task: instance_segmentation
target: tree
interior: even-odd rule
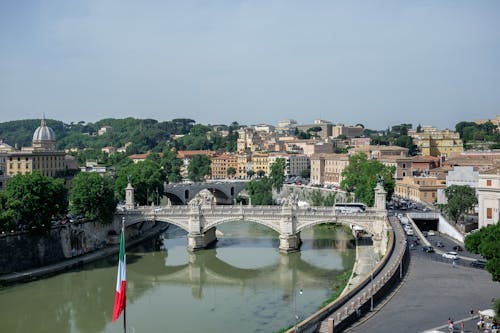
[[[82,215],[91,220],[97,220],[103,223],[111,223],[116,207],[116,199],[114,193],[114,187],[113,180],[108,176],[103,177],[96,173],[80,173],[73,179],[70,197],[70,211],[77,215]]]
[[[128,183],[128,176],[130,176],[132,185],[135,189],[134,194],[136,202],[141,205],[148,205],[152,202],[158,202],[163,195],[163,184],[166,178],[164,171],[161,169],[160,165],[150,160],[146,160],[144,161],[130,164],[121,168],[117,169],[117,177],[115,183],[115,190],[118,198],[122,201],[125,197],[125,189]]]
[[[323,203],[323,197],[320,190],[314,190],[311,194],[310,198],[313,206],[321,206]]]
[[[250,181],[246,186],[246,190],[249,195],[251,199],[251,203],[254,205],[269,205],[273,204],[272,193],[272,185],[270,180],[266,177],[262,178]]]
[[[471,252],[480,254],[487,259],[486,269],[492,276],[492,280],[500,282],[500,223],[493,225],[489,225],[478,230],[478,231],[468,235],[465,239],[464,244],[466,249]]]
[[[229,167],[227,170],[227,175],[230,177],[234,177],[234,176],[236,173],[236,169],[233,167]]]
[[[163,151],[163,155],[160,164],[164,171],[168,182],[171,183],[179,182],[181,179],[180,172],[183,161],[177,157],[175,151],[168,148]]]
[[[265,176],[265,171],[260,169],[258,170],[257,171],[257,175],[260,179],[261,178]]]
[[[284,172],[286,165],[286,160],[283,158],[277,158],[274,163],[271,164],[270,169],[270,173],[269,177],[273,188],[279,193],[281,190],[283,186],[283,182],[285,178],[284,173]]]
[[[309,169],[304,169],[301,171],[301,175],[299,175],[303,178],[309,179],[310,178],[310,174],[311,170]]]
[[[457,223],[461,216],[468,211],[474,207],[478,203],[477,198],[475,194],[475,190],[469,186],[465,185],[453,185],[445,188],[445,194],[448,200],[448,201],[444,208],[449,217]]]
[[[68,203],[67,192],[62,179],[55,179],[42,176],[38,171],[24,175],[16,175],[7,183],[2,204],[6,210],[1,214],[2,219],[11,218],[10,225],[19,228],[27,227],[31,230],[39,232],[47,232],[51,227],[51,222],[52,218],[66,213]]]
[[[255,172],[252,170],[248,170],[247,173],[248,178],[252,179],[251,178],[255,175]]]
[[[343,179],[341,183],[341,188],[350,193],[354,193],[357,200],[364,203],[369,206],[373,206],[374,202],[374,189],[377,183],[377,176],[379,175],[383,177],[384,181],[384,188],[387,193],[387,197],[390,198],[394,191],[395,183],[393,177],[395,171],[395,167],[388,167],[376,160],[368,160],[366,154],[360,153],[350,157],[349,164],[342,173]]]
[[[205,155],[194,155],[189,164],[188,169],[188,175],[189,179],[195,182],[199,182],[204,180],[205,176],[210,174],[210,166],[211,162],[209,158]]]

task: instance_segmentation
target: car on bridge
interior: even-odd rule
[[[470,265],[473,267],[484,269],[486,266],[486,260],[481,259],[477,259],[477,260],[471,262]]]
[[[422,249],[423,252],[430,253],[434,253],[435,251],[433,247],[431,246],[423,246]]]

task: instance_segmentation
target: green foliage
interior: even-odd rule
[[[357,201],[362,202],[371,207],[374,203],[374,189],[377,183],[377,175],[381,175],[384,179],[384,189],[386,190],[388,199],[393,195],[395,183],[393,177],[395,171],[395,167],[388,167],[376,160],[368,160],[366,154],[362,153],[351,156],[349,160],[349,164],[342,173],[343,179],[341,183],[341,188],[350,193],[354,193]]]
[[[158,202],[164,193],[163,186],[165,179],[165,174],[158,163],[147,159],[144,161],[136,163],[132,163],[117,169],[116,173],[117,177],[115,183],[115,190],[117,197],[121,200],[125,198],[125,189],[128,183],[128,176],[131,175],[131,181],[134,191],[135,201],[140,205],[148,205],[154,202]]]
[[[325,196],[323,196],[322,191],[318,190],[314,190],[311,194],[310,198],[313,206],[322,206],[331,207],[333,206],[335,202],[336,192],[331,192]]]
[[[38,171],[31,174],[14,176],[7,184],[5,191],[2,196],[0,203],[3,207],[0,217],[3,227],[11,227],[15,225],[18,228],[26,228],[38,232],[47,232],[51,227],[51,221],[52,217],[59,216],[66,213],[68,204],[67,199],[67,191],[61,179],[55,179],[42,176]]]
[[[223,138],[220,133],[213,130],[211,127],[198,124],[193,127],[188,134],[179,139],[174,142],[174,146],[179,150],[223,150],[231,152],[236,151],[237,145],[238,134],[236,130],[240,125],[234,124],[231,126],[227,127],[229,134]]]
[[[309,179],[310,177],[311,170],[309,169],[304,169],[303,171],[302,169],[300,176],[303,178]]]
[[[284,173],[284,172],[286,165],[286,160],[283,158],[277,158],[274,163],[271,164],[270,169],[270,173],[269,177],[272,184],[272,187],[279,193],[281,190],[283,186],[283,182],[285,178]]]
[[[77,215],[82,215],[91,220],[97,220],[103,223],[111,223],[116,207],[116,201],[114,193],[114,186],[112,178],[108,176],[103,177],[96,173],[80,173],[73,179],[70,197],[70,211]]]
[[[498,223],[494,225],[489,225],[478,230],[478,231],[468,235],[465,239],[464,244],[466,249],[471,252],[481,254],[487,261],[486,269],[492,276],[492,280],[500,282],[500,224]]]
[[[498,133],[496,126],[489,121],[482,124],[477,124],[473,122],[467,122],[463,121],[456,124],[455,129],[459,133],[464,145],[472,141],[492,141],[500,144],[500,133]]]
[[[162,158],[160,164],[166,174],[167,180],[170,183],[180,182],[181,178],[180,173],[181,167],[183,163],[181,159],[177,158],[176,153],[168,148],[164,150]]]
[[[494,303],[493,305],[493,309],[495,312],[497,321],[499,318],[500,320],[500,298],[497,298]],[[500,266],[500,263],[497,264]]]
[[[229,167],[227,170],[227,175],[230,177],[234,177],[232,176],[236,175],[237,170],[233,167]]]
[[[248,178],[252,178],[255,174],[256,173],[252,170],[248,170],[247,173]]]
[[[272,182],[266,177],[255,180],[250,181],[246,186],[246,190],[250,197],[252,205],[273,205],[272,190]]]
[[[195,182],[200,182],[204,180],[206,176],[210,174],[210,166],[211,162],[209,158],[205,155],[194,155],[189,164],[188,169],[188,175],[189,179]]]
[[[378,131],[364,130],[365,135],[369,136],[371,140],[371,144],[376,145],[393,145],[408,148],[408,154],[411,156],[417,154],[417,148],[414,144],[412,138],[408,135],[408,131],[412,128],[412,124],[402,124],[398,125],[395,125],[382,134]]]
[[[444,208],[449,217],[456,222],[458,222],[459,218],[465,213],[474,207],[477,203],[477,198],[475,194],[475,190],[469,186],[463,185],[453,185],[445,189],[445,194],[448,200],[448,201]]]

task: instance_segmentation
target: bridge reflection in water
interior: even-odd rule
[[[326,248],[334,248],[338,251],[331,252],[329,260],[332,264],[327,268],[315,265],[303,259],[302,251],[291,254],[277,253],[273,261],[264,266],[252,268],[238,267],[219,258],[229,251],[234,252],[240,249],[233,247],[220,247],[194,252],[187,252],[183,246],[179,246],[169,249],[168,244],[169,240],[165,240],[165,251],[158,253],[166,264],[161,266],[157,264],[158,257],[145,257],[142,262],[140,271],[135,272],[140,282],[145,284],[149,283],[156,284],[164,282],[191,286],[193,297],[201,298],[203,294],[203,287],[216,285],[225,286],[238,286],[243,288],[247,286],[268,288],[277,283],[285,294],[291,294],[298,284],[305,288],[325,285],[325,276],[342,274],[352,260],[352,244],[346,236],[339,239],[317,239],[311,244],[315,249]],[[222,242],[227,245],[234,242],[231,238],[222,238]],[[261,251],[256,247],[250,256],[259,256]],[[178,264],[168,264],[171,253],[175,256],[174,260]],[[185,263],[179,264],[179,257]],[[277,243],[278,239],[274,239],[271,243]],[[241,244],[241,241],[236,241],[235,244]],[[276,248],[275,244],[271,244],[272,248]]]

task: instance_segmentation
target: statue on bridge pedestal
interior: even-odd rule
[[[378,174],[377,175],[377,186],[384,187],[384,179],[382,175]]]

